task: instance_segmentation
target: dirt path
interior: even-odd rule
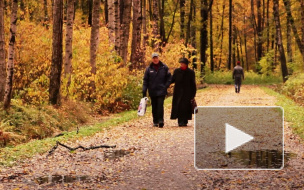
[[[46,154],[36,156],[12,168],[1,168],[0,180],[2,178],[0,189],[72,189],[217,189],[304,189],[304,147],[296,136],[292,134],[289,125],[285,121],[285,151],[295,154],[285,165],[285,169],[278,171],[197,171],[194,167],[194,154],[193,143],[194,132],[193,121],[190,122],[188,127],[177,127],[177,122],[169,120],[170,108],[165,110],[165,127],[162,129],[151,127],[151,118],[147,117],[115,127],[105,132],[97,134],[93,137],[80,139],[78,143],[86,146],[102,144],[116,144],[118,149],[127,149],[127,155],[113,160],[110,152],[106,153],[101,149],[86,151],[79,150],[74,153],[70,153],[65,149],[60,148],[50,157],[46,159]],[[268,95],[257,86],[243,86],[241,94],[234,94],[232,86],[215,85],[199,93],[196,98],[199,105],[206,106],[214,106],[275,105],[276,99]],[[72,183],[46,183],[51,180],[75,181]],[[125,153],[121,151],[117,153]]]

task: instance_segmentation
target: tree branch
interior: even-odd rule
[[[116,146],[117,145],[112,146],[106,145],[93,146],[89,147],[84,147],[81,145],[80,145],[77,147],[73,148],[61,143],[58,141],[57,141],[55,146],[50,150],[47,156],[47,157],[51,155],[58,147],[59,145],[66,148],[71,151],[78,150],[76,149],[81,149],[85,151],[88,150],[102,148],[115,148]]]

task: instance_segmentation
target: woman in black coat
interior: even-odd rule
[[[196,93],[195,73],[192,69],[188,68],[188,63],[189,65],[188,59],[184,58],[180,58],[179,63],[181,64],[181,68],[175,69],[174,74],[173,74],[171,83],[175,83],[174,91],[173,95],[172,108],[171,115],[171,119],[178,119],[178,125],[181,126],[187,126],[189,120],[193,119],[192,118],[192,109],[191,100],[195,97]]]

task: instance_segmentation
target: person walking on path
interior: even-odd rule
[[[195,98],[196,92],[195,72],[189,68],[188,67],[189,62],[187,58],[182,58],[179,60],[180,66],[181,64],[180,68],[175,69],[174,73],[172,77],[171,83],[175,83],[175,87],[174,88],[172,104],[171,119],[178,119],[178,125],[181,126],[187,126],[189,120],[193,119],[192,118],[192,114],[193,110],[192,109],[191,100]]]
[[[242,81],[242,78],[244,81],[244,73],[243,69],[240,65],[240,61],[237,61],[237,66],[234,67],[233,74],[233,78],[235,81],[235,93],[240,93],[240,89]]]
[[[152,107],[153,125],[154,127],[158,127],[162,128],[164,125],[164,101],[165,97],[167,94],[167,88],[170,86],[171,82],[171,74],[168,67],[164,63],[159,60],[159,56],[158,53],[153,53],[152,56],[152,62],[146,69],[143,80],[143,97],[146,97],[147,93],[147,89],[151,100]]]

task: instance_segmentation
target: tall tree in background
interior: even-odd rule
[[[227,51],[229,51],[228,55],[229,53],[228,58],[228,66],[227,66],[230,71],[231,68],[232,63],[231,65],[231,63],[232,59],[231,61],[232,53],[232,5],[233,7],[232,3],[232,0],[229,0],[229,50]]]
[[[0,102],[2,102],[4,98],[5,89],[6,71],[5,53],[5,44],[4,27],[4,1],[2,0],[0,0]]]
[[[67,86],[68,88],[71,82],[72,62],[71,64],[72,58],[72,53],[73,55],[72,48],[73,35],[74,9],[74,0],[67,0],[67,16],[66,31],[66,35],[65,58],[65,67],[64,71],[65,77],[68,77],[68,81]]]
[[[7,73],[5,89],[4,100],[4,109],[8,109],[10,106],[12,95],[13,84],[14,64],[14,53],[15,43],[16,33],[17,25],[16,27],[17,21],[18,0],[13,0],[12,3],[11,15],[10,28],[9,47],[8,54]]]
[[[135,6],[141,4],[141,0],[133,0],[133,26],[132,37],[131,54],[131,58],[130,60],[132,64],[131,66],[131,70],[134,68],[139,68],[139,64],[142,63],[143,63],[142,55],[141,42],[141,35],[142,23],[142,19],[141,6]]]
[[[130,29],[131,15],[132,0],[125,0],[120,2],[123,3],[121,11],[121,15],[124,15],[122,16],[121,17],[121,29],[120,31],[121,41],[119,49],[120,55],[123,59],[125,65],[127,64],[128,52],[128,46]]]
[[[294,22],[294,19],[291,12],[291,7],[290,0],[283,0],[287,14],[287,18],[289,19],[291,27],[292,27],[293,33],[296,40],[297,45],[301,53],[303,62],[304,64],[304,45],[303,42],[302,44],[303,38],[301,42],[301,40],[297,30],[296,26]]]
[[[62,0],[54,0],[53,21],[53,31],[52,52],[52,62],[50,76],[49,96],[49,100],[51,104],[55,105],[56,104],[60,104],[60,85],[62,66],[63,57],[62,56],[63,27],[63,4]]]
[[[287,67],[285,54],[283,45],[282,40],[281,26],[280,22],[279,11],[279,0],[273,0],[273,11],[275,22],[276,31],[277,37],[277,44],[279,49],[281,65],[281,68],[283,80],[284,83],[286,81],[288,76],[288,72]]]
[[[200,38],[200,53],[202,65],[201,66],[201,74],[203,75],[206,62],[206,53],[208,42],[208,33],[207,29],[208,23],[208,15],[213,2],[213,0],[210,0],[209,4],[208,1],[209,0],[201,0],[201,23]]]
[[[100,13],[99,15],[101,1],[99,0],[93,0],[93,4],[92,19],[91,37],[90,44],[90,56],[91,72],[92,74],[96,74],[96,57],[99,43],[99,39],[100,17]]]
[[[109,31],[109,39],[110,45],[114,45],[115,43],[115,15],[114,0],[107,0],[108,9],[107,13],[108,13],[107,19],[108,17],[108,22],[107,26]]]
[[[193,0],[191,0],[190,3],[190,10],[188,18],[187,26],[186,31],[186,37],[185,44],[187,47],[190,38],[191,26],[191,22],[193,22]]]
[[[210,51],[210,67],[212,73],[214,70],[214,61],[213,57],[214,59],[213,52],[213,21],[212,8],[212,4],[210,7],[210,22],[209,20],[210,26],[210,49],[209,47]]]
[[[286,29],[287,43],[287,62],[290,63],[292,62],[292,41],[291,30],[291,26],[290,21],[287,16],[287,25]]]
[[[186,1],[184,0],[179,0],[180,2],[180,32],[181,30],[180,35],[181,39],[185,38],[185,31],[184,33],[185,25],[185,5]]]
[[[47,22],[49,21],[48,10],[48,1],[46,0],[44,0],[43,6],[44,5],[43,7],[44,11],[44,22],[46,22],[43,24],[47,24],[46,23]]]
[[[263,34],[262,21],[261,4],[261,0],[257,0],[257,24],[256,29],[258,38],[257,39],[257,60],[260,61],[263,55]]]
[[[152,38],[153,38],[152,42],[152,46],[154,50],[155,51],[159,51],[159,43],[158,41],[160,36],[159,35],[159,0],[151,0],[152,2],[152,19]]]
[[[147,11],[146,8],[147,10],[146,0],[142,0],[142,20],[143,36],[142,45],[143,49],[145,49],[147,38],[147,14],[146,16]]]
[[[120,33],[121,27],[121,19],[120,14],[121,12],[120,7],[122,2],[123,4],[123,1],[119,0],[114,0],[114,24],[115,30],[114,28],[115,32],[115,50],[117,51],[120,56],[121,54],[120,50],[121,42],[121,37]]]
[[[219,40],[221,36],[220,47],[220,55],[218,67],[220,70],[222,59],[223,46],[224,34],[224,22],[225,6],[225,0],[223,0],[222,10],[221,23],[221,30],[220,28],[221,34],[220,32],[219,38]]]

